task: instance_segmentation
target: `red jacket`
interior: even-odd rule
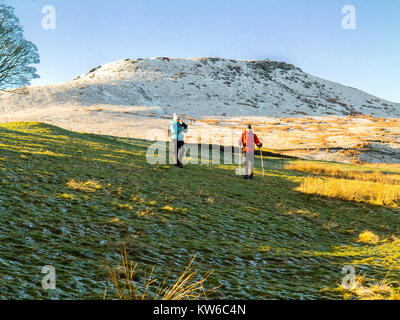
[[[251,130],[245,130],[242,134],[241,139],[241,143],[243,152],[254,152],[254,147],[255,145],[259,146],[261,144],[256,134]]]

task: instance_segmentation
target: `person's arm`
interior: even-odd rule
[[[246,146],[244,144],[244,138],[243,140],[244,136],[244,133],[242,133],[241,138],[239,140],[239,145],[242,147]]]
[[[188,125],[182,121],[181,124],[182,130],[187,130],[188,129]]]
[[[262,146],[262,144],[259,140],[256,134],[254,134],[255,142],[255,143],[260,149]]]
[[[173,124],[171,123],[169,126],[169,131],[171,136],[175,133],[175,129]]]

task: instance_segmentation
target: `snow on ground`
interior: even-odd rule
[[[145,139],[152,129],[158,129],[165,134],[172,112],[184,113],[187,118],[198,120],[190,123],[192,129],[188,136],[189,142],[196,142],[198,134],[221,137],[232,136],[232,129],[241,129],[246,122],[250,121],[257,124],[261,135],[270,149],[285,150],[328,147],[349,148],[376,135],[374,126],[377,122],[365,117],[353,117],[359,115],[370,115],[372,119],[400,117],[400,105],[370,95],[359,90],[312,76],[291,65],[267,60],[257,61],[239,61],[215,58],[175,59],[152,58],[148,59],[124,60],[100,66],[69,82],[51,85],[33,86],[0,93],[0,121],[40,121],[53,124],[71,130]],[[298,123],[294,125],[289,121],[279,121],[287,118],[295,118]],[[307,130],[319,122],[318,131]],[[352,115],[354,120],[340,120]],[[394,144],[396,130],[392,125]],[[398,150],[391,145],[390,150]]]

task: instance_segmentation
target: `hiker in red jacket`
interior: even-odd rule
[[[244,179],[252,179],[253,177],[254,165],[254,153],[255,145],[256,145],[260,148],[262,147],[262,143],[259,140],[257,136],[253,131],[251,125],[249,124],[246,129],[242,134],[240,142],[240,143],[242,147],[243,156],[244,154],[246,160],[245,165],[245,172]]]

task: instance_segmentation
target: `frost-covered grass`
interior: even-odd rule
[[[397,238],[400,234],[400,218],[398,208],[324,198],[295,191],[308,174],[284,169],[289,160],[265,158],[265,177],[261,176],[258,161],[254,181],[247,181],[234,174],[235,165],[188,165],[183,170],[167,165],[149,165],[145,160],[147,141],[76,133],[40,123],[11,123],[0,125],[0,209],[2,220],[0,227],[0,278],[1,298],[88,299],[102,299],[107,286],[107,298],[118,297],[108,279],[105,258],[112,267],[120,264],[120,248],[125,242],[128,258],[139,265],[134,276],[142,280],[154,265],[154,278],[175,280],[180,275],[193,256],[197,256],[192,266],[200,276],[213,269],[214,271],[205,284],[205,290],[221,285],[211,299],[242,298],[253,299],[284,298],[358,298],[354,293],[337,290],[344,275],[340,272],[345,264],[355,265],[357,274],[366,274],[371,278],[389,281],[396,292],[399,284],[400,252]],[[41,290],[42,268],[45,264],[56,267],[57,283],[56,291]],[[359,242],[359,235],[366,231],[372,232],[380,238],[375,244]]]

